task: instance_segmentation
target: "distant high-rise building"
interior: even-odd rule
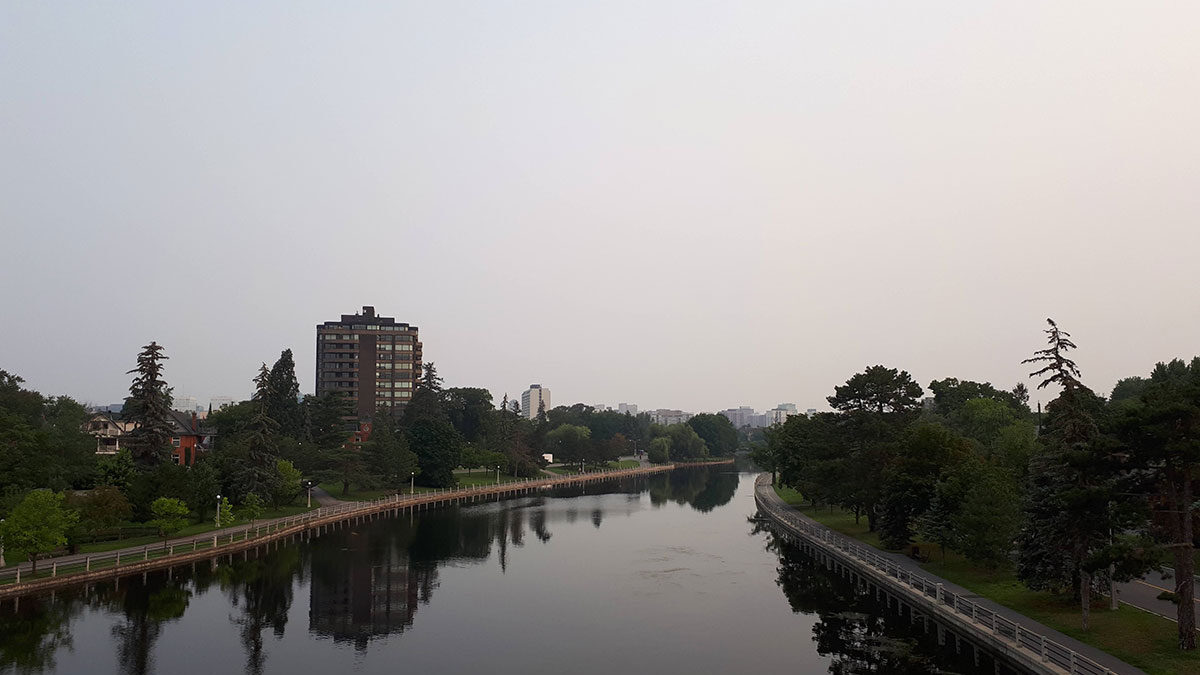
[[[228,396],[213,396],[210,400],[210,406],[215,411],[220,409],[228,405],[232,405],[234,402],[233,398]]]
[[[742,406],[738,408],[733,408],[724,410],[719,413],[729,419],[734,428],[755,427],[756,417],[762,417],[757,415],[753,408],[746,406]]]
[[[197,412],[201,409],[197,398],[193,396],[183,395],[174,398],[172,408],[177,411],[190,413]]]
[[[539,407],[542,403],[547,411],[551,409],[550,392],[548,388],[543,387],[539,384],[531,384],[529,388],[522,395],[521,406],[523,414],[529,419],[534,419],[537,415]]]
[[[611,410],[608,406],[604,404],[594,404],[590,407],[592,407],[594,412],[605,412]]]
[[[806,416],[810,418],[814,417],[817,413],[817,409],[810,408],[806,410]]]
[[[765,426],[772,426],[783,423],[790,417],[799,414],[796,408],[793,404],[783,404],[765,413],[766,420]]]
[[[374,307],[364,306],[360,314],[342,315],[338,321],[328,321],[316,327],[316,394],[339,393],[346,395],[353,402],[355,414],[360,418],[369,418],[381,407],[397,413],[411,398],[416,381],[420,378],[422,363],[422,344],[419,340],[418,328],[405,323],[397,323],[393,317],[376,316]]]
[[[654,423],[666,426],[685,423],[693,416],[692,413],[674,409],[658,409],[649,412],[651,418]]]
[[[638,413],[638,406],[635,404],[619,403],[617,407],[617,412],[624,414],[627,413],[636,416]]]

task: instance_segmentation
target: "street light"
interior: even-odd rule
[[[6,563],[4,557],[4,541],[2,535],[0,535],[0,567],[4,567]],[[0,534],[3,530],[4,519],[0,519]]]
[[[216,497],[216,527],[219,528],[220,527],[221,507],[221,495],[218,494]]]
[[[500,481],[499,478],[499,473],[500,467],[498,464],[496,467],[496,484],[498,485]]]
[[[415,472],[410,472],[410,495],[415,493]]]

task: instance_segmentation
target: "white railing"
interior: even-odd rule
[[[1027,650],[1038,656],[1042,662],[1054,664],[1073,674],[1094,675],[1111,675],[1113,671],[1085,656],[964,597],[945,589],[942,581],[913,572],[896,564],[894,560],[880,554],[878,550],[861,544],[826,527],[801,518],[775,494],[768,475],[762,475],[756,483],[757,503],[773,520],[794,533],[823,544],[857,560],[936,601],[939,606],[969,618],[978,627],[1009,640],[1022,649]]]
[[[185,538],[174,539],[137,548],[90,554],[76,554],[38,560],[38,571],[35,576],[27,562],[0,569],[0,585],[16,584],[69,574],[115,568],[202,550],[214,550],[218,556],[221,550],[233,544],[269,537],[295,526],[340,516],[334,522],[360,514],[364,515],[413,505],[438,503],[485,493],[503,493],[531,487],[547,488],[600,477],[616,477],[620,475],[636,475],[672,469],[674,464],[656,466],[600,470],[554,477],[544,476],[459,488],[438,488],[410,494],[396,494],[369,501],[347,502],[322,507],[300,514],[264,521],[258,524],[243,525]]]

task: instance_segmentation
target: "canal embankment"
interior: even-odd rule
[[[867,590],[894,598],[899,612],[907,610],[914,621],[919,620],[939,631],[939,642],[947,631],[959,649],[963,639],[976,649],[982,649],[1028,671],[1038,673],[1134,674],[1142,671],[1100,650],[1085,644],[920,569],[915,562],[903,556],[880,551],[840,534],[796,511],[775,493],[768,474],[756,480],[755,499],[760,510],[785,536],[801,544],[831,569],[851,576]]]
[[[444,489],[413,494],[396,494],[369,501],[337,503],[300,514],[236,526],[190,537],[171,539],[156,544],[120,549],[103,553],[66,555],[39,560],[36,574],[29,562],[0,569],[0,599],[51,590],[72,585],[92,583],[103,579],[147,572],[247,552],[293,539],[311,539],[340,526],[406,512],[534,494],[558,488],[651,475],[685,467],[732,464],[733,459],[710,462],[678,463],[620,469],[611,469],[558,477],[544,476],[496,484]]]

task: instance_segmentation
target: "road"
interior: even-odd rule
[[[1169,578],[1163,573],[1151,572],[1142,579],[1118,585],[1117,593],[1119,601],[1132,606],[1164,617],[1174,621],[1176,616],[1177,610],[1176,604],[1168,600],[1158,599],[1158,595],[1164,591],[1174,593],[1176,581],[1173,577]],[[1197,609],[1200,613],[1200,597],[1193,601],[1197,603]]]

